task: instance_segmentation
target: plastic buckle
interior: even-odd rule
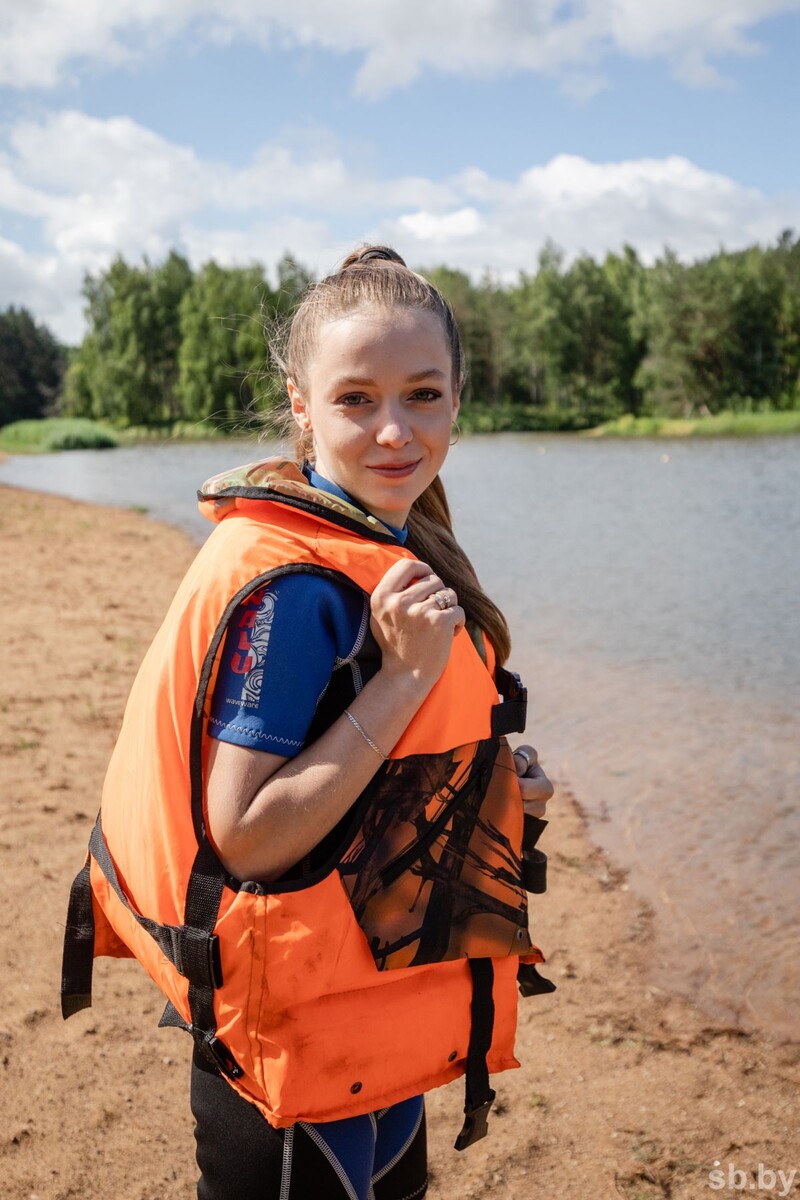
[[[210,986],[214,989],[219,989],[223,982],[221,955],[218,935],[205,933],[186,926],[165,926],[170,939],[171,953],[169,957],[179,974],[200,986]],[[205,950],[205,964],[197,962],[196,948],[198,941]],[[204,970],[204,976],[199,973]]]
[[[527,702],[527,698],[528,694],[526,686],[522,682],[520,675],[516,672],[510,672],[516,684],[516,688],[512,692],[510,698]]]
[[[488,1120],[489,1112],[494,1101],[496,1093],[490,1089],[489,1098],[485,1102],[471,1109],[465,1108],[465,1118],[463,1126],[454,1144],[457,1151],[462,1151],[488,1135]]]
[[[520,963],[518,967],[517,981],[520,993],[523,997],[553,993],[558,987],[554,982],[539,974],[535,964],[525,963]]]
[[[223,1074],[232,1079],[239,1079],[244,1072],[223,1042],[214,1035],[205,1035],[195,1039],[200,1050]]]
[[[222,988],[223,982],[221,955],[218,935],[212,933],[208,940],[208,965],[211,984],[214,989]]]

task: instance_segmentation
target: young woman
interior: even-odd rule
[[[85,867],[73,885],[65,955],[64,1015],[90,1002],[92,955],[135,953],[169,997],[163,1023],[183,1025],[195,1039],[192,1082],[201,1200],[413,1199],[427,1189],[423,1092],[465,1074],[466,1118],[458,1149],[483,1135],[492,1098],[487,1073],[518,1065],[513,1054],[518,964],[544,961],[529,937],[521,864],[523,809],[539,817],[553,791],[529,745],[511,753],[504,735],[524,727],[524,689],[501,665],[509,651],[508,629],[455,540],[440,475],[458,410],[464,371],[458,330],[442,295],[387,247],[366,247],[309,290],[294,316],[285,350],[277,352],[297,437],[298,462],[274,458],[210,480],[199,493],[201,507],[218,525],[188,573],[133,686]]]

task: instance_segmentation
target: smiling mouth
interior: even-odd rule
[[[420,460],[397,464],[387,464],[370,466],[369,469],[375,473],[387,478],[402,478],[408,476],[415,470],[418,465]]]

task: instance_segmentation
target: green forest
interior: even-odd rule
[[[462,410],[467,428],[585,429],[626,416],[649,418],[800,410],[800,240],[787,230],[773,245],[719,253],[687,265],[668,249],[653,265],[644,266],[631,246],[597,261],[586,254],[570,260],[552,243],[545,246],[532,273],[521,273],[512,285],[487,276],[476,284],[463,272],[444,266],[421,270],[437,282],[453,306],[464,339],[469,372]],[[268,413],[278,386],[265,355],[265,329],[286,317],[312,276],[294,257],[286,253],[271,277],[261,265],[223,267],[212,261],[195,270],[174,250],[162,263],[115,261],[103,272],[84,278],[86,333],[79,347],[66,349],[24,309],[10,308],[0,315],[0,424],[53,415],[98,420],[117,428],[172,428],[184,424],[242,430]]]

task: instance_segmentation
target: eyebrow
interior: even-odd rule
[[[407,377],[406,382],[410,383],[419,382],[425,379],[433,377],[444,379],[446,378],[446,373],[437,368],[431,368],[413,374]],[[335,382],[335,387],[338,388],[344,386],[376,386],[375,381],[366,377],[346,377]]]

